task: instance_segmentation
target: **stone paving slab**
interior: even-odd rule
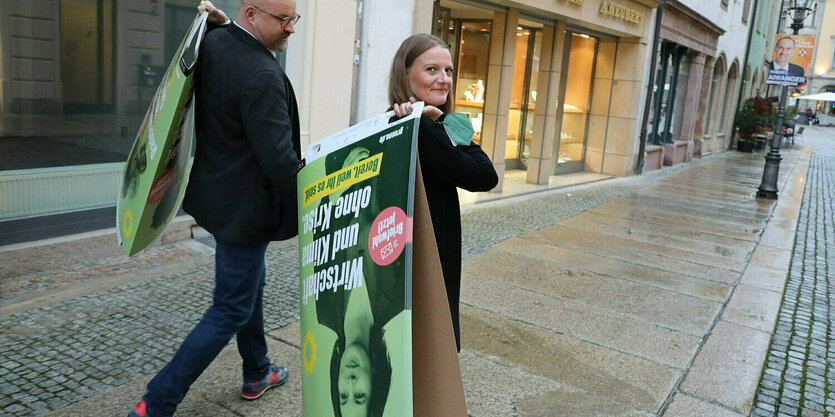
[[[714,191],[727,191],[739,195],[750,195],[752,188],[756,189],[759,184],[760,178],[754,178],[757,173],[761,174],[763,161],[760,159],[754,164],[746,164],[736,169],[723,170],[723,172],[717,173],[711,172],[700,167],[688,172],[688,176],[677,176],[666,180],[661,183],[666,184],[673,184],[698,190],[703,189]],[[687,193],[693,195],[701,195],[698,193]]]
[[[684,369],[700,343],[702,337],[671,329],[665,328],[657,324],[636,319],[591,305],[575,301],[556,298],[513,286],[506,285],[502,282],[480,277],[477,281],[473,279],[462,282],[462,302],[496,314],[509,317],[610,348],[625,352],[669,366]]]
[[[561,225],[652,243],[662,242],[669,247],[690,251],[696,251],[704,253],[713,253],[733,259],[747,259],[751,254],[756,246],[755,242],[744,240],[729,238],[696,230],[683,228],[673,228],[655,224],[590,212],[586,212],[558,223]]]
[[[647,266],[668,268],[690,276],[722,282],[731,282],[737,279],[746,265],[746,261],[742,259],[733,260],[714,253],[702,253],[671,248],[661,243],[650,243],[559,225],[528,234],[524,237],[558,246],[594,253]]]
[[[773,227],[767,229],[763,234],[760,243],[761,246],[769,247],[789,251],[793,250],[796,233],[795,228]],[[786,220],[785,223],[790,223],[790,220]]]
[[[721,207],[722,218],[738,218],[746,220],[752,219],[762,221],[768,220],[769,214],[767,211],[751,210],[749,206],[744,209],[740,208],[732,208],[723,206],[721,201],[712,201],[708,203],[697,203],[689,201],[683,201],[677,198],[662,197],[643,195],[638,193],[634,193],[620,198],[623,200],[649,206],[667,208],[671,210],[676,210],[683,208],[700,212],[707,216],[711,216],[715,215],[717,211],[717,207]]]
[[[663,415],[666,417],[743,417],[743,414],[727,409],[720,405],[687,395],[680,392],[675,394],[670,404]]]
[[[714,328],[689,370],[680,388],[682,392],[717,403],[746,415],[750,412],[757,383],[762,367],[761,362],[768,347],[769,339],[768,333],[727,322],[722,319]]]
[[[527,411],[515,414],[520,416],[541,417],[555,416],[560,417],[572,417],[586,415],[590,410],[594,410],[593,414],[588,415],[607,417],[651,417],[655,414],[633,409],[616,402],[605,396],[592,396],[582,393],[576,394],[559,392],[546,394],[523,400],[518,407]]]
[[[752,201],[753,193],[749,193],[745,205],[741,206],[728,204],[726,198],[720,197],[707,198],[699,202],[692,201],[687,191],[679,189],[677,193],[673,191],[679,187],[670,185],[664,194],[655,194],[645,198],[654,188],[644,188],[630,198],[620,198],[609,203],[628,204],[639,210],[652,210],[656,212],[699,217],[712,223],[725,224],[751,225],[756,226],[761,224],[768,217],[768,213],[759,212],[760,204]],[[679,195],[685,195],[685,200],[679,200]],[[725,215],[726,209],[729,214]]]
[[[791,258],[792,250],[784,249],[774,248],[763,245],[759,245],[755,250],[750,260],[750,263],[762,266],[785,271],[789,269],[789,265]]]
[[[686,214],[679,212],[672,213],[647,207],[642,208],[622,203],[609,203],[593,208],[593,212],[668,226],[681,227],[691,227],[698,224],[698,231],[744,240],[757,241],[762,230],[754,224],[745,225],[706,218],[697,214]]]
[[[530,258],[522,258],[498,251],[488,251],[465,261],[462,279],[466,282],[472,281],[476,286],[484,277],[538,293],[563,299],[579,301],[618,314],[623,314],[638,320],[655,323],[663,327],[700,335],[712,324],[721,307],[720,303],[702,299],[626,280],[608,277],[573,268],[563,269],[553,263]]]
[[[750,188],[744,185],[735,183],[738,178],[732,176],[724,178],[727,183],[703,183],[698,179],[691,177],[686,178],[682,177],[670,178],[651,187],[646,187],[644,191],[665,193],[675,196],[682,194],[697,196],[706,200],[721,201],[723,205],[732,206],[757,207],[757,204],[751,201],[751,197],[753,192]]]
[[[784,291],[786,277],[786,271],[759,265],[749,265],[740,280],[740,284],[760,288],[780,294]]]
[[[678,200],[679,195],[690,196],[680,189],[679,194],[667,193],[665,197],[655,196],[654,204],[641,204],[640,200],[646,196],[637,193],[633,199],[618,199],[617,202],[628,202],[639,208],[644,208],[654,213],[670,213],[683,216],[699,218],[707,222],[721,226],[730,225],[736,229],[746,230],[751,227],[761,228],[770,215],[756,211],[760,203],[744,207],[728,206],[722,198],[711,199],[700,203]],[[752,200],[753,195],[747,197]]]
[[[722,315],[722,319],[732,323],[769,333],[773,330],[780,306],[780,294],[768,290],[742,284],[739,284],[736,288]]]
[[[529,399],[541,396],[585,396],[589,399],[619,405],[614,409],[635,409],[653,413],[661,407],[670,391],[683,373],[677,369],[565,335],[553,332],[538,326],[522,323],[466,304],[461,309],[463,350],[495,363],[498,367],[523,369],[532,375],[551,381],[549,390],[527,389],[524,384],[509,394]],[[491,381],[496,379],[462,361],[462,371],[466,387],[470,387],[477,380]],[[538,415],[520,404],[518,408],[520,415]],[[513,415],[509,413],[494,412],[479,415]],[[604,415],[607,409],[602,406],[594,409]],[[571,415],[566,411],[552,415]],[[559,407],[551,407],[550,411],[563,410]],[[510,404],[505,404],[497,409],[507,408]]]
[[[718,203],[729,208],[745,208],[761,210],[767,210],[768,203],[759,203],[749,198],[754,196],[760,180],[751,181],[751,177],[761,177],[762,161],[759,161],[760,167],[748,166],[729,175],[725,175],[722,180],[702,183],[700,176],[704,176],[704,172],[690,171],[685,175],[671,176],[648,187],[642,187],[640,194],[651,194],[663,197],[676,194],[675,190],[679,190],[680,196],[676,196],[683,201],[700,202],[707,204]],[[734,193],[730,198],[723,198],[724,191]]]
[[[498,362],[494,357],[483,355],[464,349],[459,353],[459,363],[464,381],[467,408],[469,416],[513,416],[526,415],[520,412],[520,402],[532,396],[541,395],[549,395],[562,389],[562,385],[558,382],[530,372],[524,368]]]
[[[730,286],[719,283],[700,279],[657,268],[648,267],[605,257],[537,243],[531,240],[515,238],[496,244],[494,248],[513,254],[552,262],[563,265],[571,265],[575,268],[606,276],[624,279],[665,289],[713,301],[724,302],[730,294]]]
[[[714,204],[724,209],[736,211],[749,211],[752,213],[760,215],[767,215],[771,212],[770,205],[762,205],[762,203],[757,204],[748,202],[746,203],[721,201],[721,199],[704,197],[697,194],[678,195],[677,200],[682,202],[691,203],[697,205],[709,205]],[[668,198],[672,192],[667,190],[663,190],[644,188],[635,193],[640,197],[663,198]],[[756,190],[758,185],[752,185],[751,189]],[[752,191],[751,198],[755,195]]]

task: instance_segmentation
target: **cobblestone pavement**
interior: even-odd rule
[[[182,245],[168,245],[160,247],[154,247],[129,258],[122,256],[115,258],[78,263],[69,268],[44,271],[15,276],[0,276],[0,301],[11,302],[21,294],[51,290],[93,280],[97,278],[126,274],[134,270],[156,266],[181,260],[185,258],[203,256],[205,252],[199,252]]]
[[[835,416],[835,328],[831,325],[835,320],[832,295],[835,290],[835,163],[835,147],[830,144],[816,144],[817,149],[811,159],[804,192],[791,266],[781,307],[752,412],[751,416]]]
[[[157,371],[169,360],[180,343],[210,305],[213,282],[213,264],[209,262],[151,279],[93,293],[25,312],[0,317],[0,415],[9,417],[42,415]],[[680,171],[683,167],[676,167],[641,176],[615,179],[571,188],[540,193],[465,207],[463,213],[464,257],[476,254],[505,239],[550,225],[608,201],[634,189]],[[265,326],[268,332],[298,320],[297,243],[295,239],[270,245],[267,253],[268,279],[264,297]],[[8,291],[13,285],[17,291],[37,290],[40,286],[61,287],[63,272],[40,272],[41,282],[32,282],[30,278],[6,281]],[[141,261],[129,260],[129,264],[119,263],[113,274],[122,273],[127,269],[152,266]],[[89,265],[96,273],[83,279],[89,280],[109,273],[107,268]]]

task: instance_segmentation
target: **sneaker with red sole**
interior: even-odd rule
[[[146,409],[146,405],[145,404],[144,399],[141,399],[133,408],[128,415],[128,417],[147,417]]]
[[[275,365],[271,365],[268,374],[261,380],[253,382],[244,382],[241,393],[242,398],[246,400],[254,400],[259,398],[270,388],[283,385],[287,380],[289,376],[289,368]]]

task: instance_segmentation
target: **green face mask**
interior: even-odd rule
[[[445,116],[443,123],[445,130],[456,146],[469,146],[475,133],[467,115],[462,113],[450,113]]]

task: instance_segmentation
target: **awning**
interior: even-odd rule
[[[835,101],[835,93],[831,92],[824,93],[814,94],[795,97],[798,99],[817,101]]]

